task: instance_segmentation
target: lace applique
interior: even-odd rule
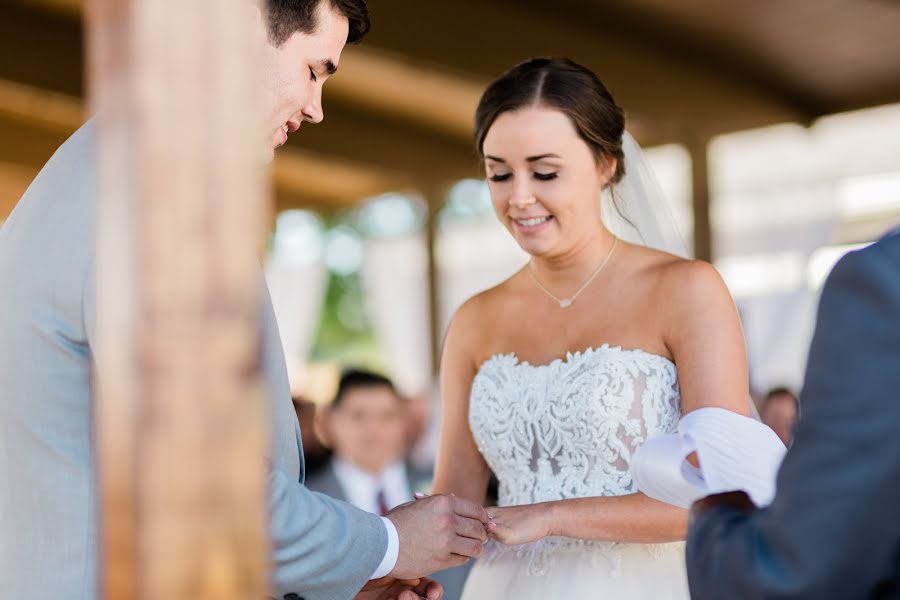
[[[542,366],[519,361],[515,354],[496,355],[483,364],[473,381],[470,398],[469,423],[479,449],[499,480],[499,506],[522,505],[570,498],[625,495],[636,491],[628,470],[634,451],[650,437],[675,430],[680,414],[680,399],[675,365],[666,358],[639,350],[626,350],[608,345],[572,354]],[[492,544],[485,553],[488,561],[512,554],[527,560],[530,574],[544,573],[556,552],[571,550],[588,551],[599,564],[606,563],[613,576],[618,570],[621,559],[614,543],[550,537],[535,543],[514,547]],[[651,555],[658,555],[667,544],[646,546]]]

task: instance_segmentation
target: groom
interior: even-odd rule
[[[743,493],[734,492],[708,497],[694,504],[686,551],[692,598],[848,600],[900,598],[900,229],[868,248],[848,255],[836,265],[823,292],[801,400],[803,411],[793,442],[779,473],[776,498],[770,507],[757,510]]]
[[[96,488],[90,384],[95,323],[93,272],[93,244],[96,160],[94,127],[88,122],[63,145],[36,178],[0,232],[0,598],[22,600],[72,599],[93,600],[98,597]],[[455,497],[436,496],[398,507],[383,519],[305,489],[299,429],[290,399],[285,366],[271,304],[266,294],[262,307],[264,366],[273,436],[269,465],[269,509],[274,568],[271,595],[281,600],[351,599],[368,580],[388,576],[410,580],[463,562],[481,553],[487,519],[482,507]],[[336,70],[345,43],[360,41],[370,26],[365,0],[259,0],[263,7],[246,0],[264,50],[266,136],[273,151],[303,124],[322,121],[321,86]],[[370,587],[361,597],[417,597],[409,587],[398,583]],[[414,590],[434,600],[441,596],[440,586],[426,581]]]

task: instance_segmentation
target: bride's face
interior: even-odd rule
[[[600,226],[599,199],[601,190],[609,179],[609,169],[604,167],[577,133],[568,116],[553,108],[537,106],[500,114],[490,128],[483,143],[488,182],[494,208],[498,217],[523,249],[533,256],[550,257],[563,254],[592,238]]]

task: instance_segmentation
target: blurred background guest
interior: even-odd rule
[[[407,455],[412,430],[422,429],[414,415],[410,424],[409,402],[397,392],[391,380],[381,375],[361,370],[348,370],[342,375],[334,398],[320,420],[325,439],[334,453],[318,471],[310,475],[306,483],[310,489],[350,503],[364,510],[382,515],[397,505],[413,500],[415,492],[428,492],[431,486],[431,468],[424,469],[413,465]],[[444,585],[444,600],[459,599],[469,568],[469,564],[436,574],[433,578]],[[313,419],[304,414],[300,420],[312,423]]]
[[[406,461],[407,435],[406,402],[396,391],[392,382],[386,377],[364,370],[349,370],[341,376],[337,392],[322,420],[325,436],[333,451],[333,456],[320,470],[308,479],[307,485],[312,489],[349,502],[367,511],[383,515],[396,506],[412,500],[414,491],[426,491],[429,481],[429,474],[411,468]]]
[[[793,438],[793,430],[799,416],[799,405],[797,397],[788,387],[777,387],[768,392],[760,407],[760,417],[765,424],[772,428],[785,444],[789,446]]]

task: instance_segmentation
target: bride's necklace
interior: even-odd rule
[[[531,261],[528,265],[528,271],[534,281],[543,292],[559,304],[560,308],[564,309],[572,306],[575,300],[599,274],[604,268],[611,257],[618,241],[618,237],[614,236],[614,240],[607,254],[601,263],[580,288],[569,298],[560,298],[556,296],[545,287],[538,279],[533,271]]]

